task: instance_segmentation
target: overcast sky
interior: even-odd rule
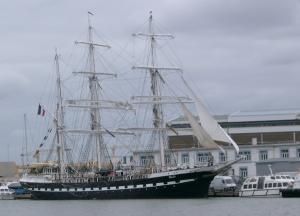
[[[125,43],[136,28],[147,21],[148,13],[152,9],[155,18],[163,27],[176,36],[174,46],[188,80],[192,81],[192,86],[208,106],[211,112],[220,114],[235,112],[241,110],[259,110],[300,108],[299,92],[300,86],[300,0],[294,0],[143,0],[82,0],[12,0],[8,1],[0,1],[0,114],[1,123],[0,128],[0,161],[13,160],[19,160],[23,138],[23,114],[27,113],[29,120],[34,115],[49,73],[53,70],[53,55],[55,46],[64,54],[69,54],[74,41],[80,39],[86,29],[87,17],[87,11],[92,11],[95,15],[93,19],[93,26],[120,46]]]

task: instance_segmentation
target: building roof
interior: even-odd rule
[[[269,110],[249,111],[241,111],[228,115],[228,121],[230,122],[243,121],[258,121],[287,120],[291,120],[300,119],[300,110],[298,109],[291,109],[287,110]]]
[[[214,115],[214,118],[219,122],[243,122],[248,121],[246,122],[257,121],[268,121],[289,120],[300,120],[300,109],[290,109],[288,110],[267,110],[245,111],[240,111],[229,114],[219,115]],[[186,122],[186,120],[184,116],[179,116],[179,117],[170,121],[172,124],[177,123]]]

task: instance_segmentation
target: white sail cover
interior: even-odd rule
[[[212,139],[198,122],[196,118],[193,115],[187,108],[184,104],[185,103],[180,103],[181,105],[181,107],[186,118],[190,124],[194,134],[199,142],[201,146],[208,148],[217,148],[217,147],[224,153],[225,153],[224,149],[220,146]]]
[[[182,79],[185,85],[191,93],[194,98],[196,104],[196,108],[198,113],[200,123],[202,127],[206,132],[212,140],[222,142],[228,143],[232,144],[238,155],[239,151],[239,148],[235,141],[228,135],[225,131],[212,116],[208,112],[203,104],[191,88],[187,83],[183,77],[182,78]]]

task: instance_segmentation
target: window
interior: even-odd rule
[[[130,162],[133,162],[133,156],[130,156]]]
[[[168,154],[166,155],[165,156],[165,163],[169,165],[171,164],[171,156],[172,155]]]
[[[281,149],[280,152],[280,157],[283,158],[289,158],[289,150],[287,149]]]
[[[219,152],[219,161],[220,163],[228,161],[227,160],[227,154],[226,153],[224,154],[223,152]]]
[[[248,176],[248,171],[247,167],[240,167],[239,169],[240,173],[239,171],[240,174],[240,177],[244,177],[244,178]]]
[[[244,185],[244,187],[242,188],[247,189],[248,187],[248,185]]]
[[[259,151],[259,160],[264,161],[264,160],[268,160],[268,151],[266,150],[263,150]]]
[[[141,166],[145,166],[147,163],[147,157],[145,156],[141,156],[140,159],[140,164]]]
[[[249,151],[241,151],[240,150],[239,155],[243,157],[242,160],[247,161],[251,160],[251,152]]]
[[[296,155],[299,159],[300,157],[300,149],[297,149],[297,153],[296,154],[298,155]]]
[[[268,188],[271,188],[272,187],[272,183],[268,183]]]
[[[277,187],[277,183],[273,183],[273,187]]]
[[[185,164],[189,163],[189,154],[187,153],[183,153],[182,156],[182,163]]]
[[[202,153],[198,153],[197,156],[197,161],[201,163],[208,162],[209,154],[209,152],[200,152]]]
[[[265,184],[265,188],[268,188],[268,184]]]
[[[256,189],[257,185],[255,184],[253,184],[253,188]]]
[[[233,184],[234,183],[232,179],[227,179],[224,181],[228,184]]]
[[[126,164],[127,162],[127,161],[126,158],[127,160],[126,156],[123,156],[123,164]]]
[[[249,189],[252,189],[252,184],[250,184],[249,187]]]
[[[140,159],[140,164],[141,166],[145,166],[149,165],[154,164],[154,157],[153,155],[150,155],[146,156],[141,156]]]
[[[282,187],[282,183],[278,183],[278,187]]]

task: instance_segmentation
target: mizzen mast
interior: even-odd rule
[[[58,163],[60,170],[60,175],[63,175],[65,172],[65,148],[64,127],[64,114],[63,101],[61,84],[61,80],[59,62],[59,56],[57,52],[55,54],[55,63],[57,79],[56,78],[57,94],[57,100],[55,118],[54,118],[56,129],[56,135],[57,149]]]

